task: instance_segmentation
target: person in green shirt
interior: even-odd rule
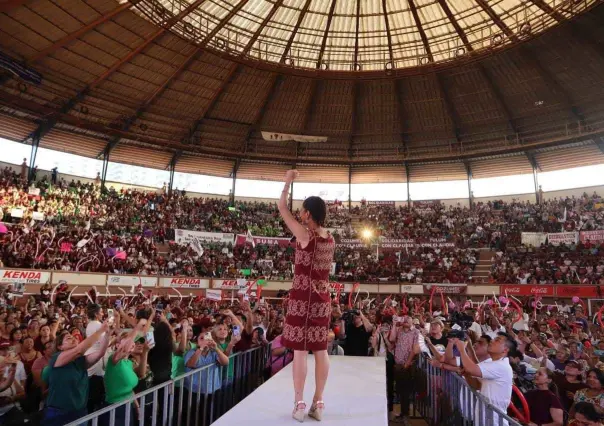
[[[67,332],[60,334],[56,340],[57,351],[50,359],[44,376],[48,385],[48,392],[42,425],[46,426],[60,426],[76,420],[88,414],[87,410],[89,382],[87,369],[98,362],[104,355],[107,349],[112,332],[106,321],[96,332],[79,343],[76,338]],[[99,351],[84,355],[86,351],[102,337],[102,342]]]
[[[145,326],[145,321],[140,321],[138,325],[123,339],[120,342],[117,348],[109,358],[106,366],[104,378],[105,392],[105,401],[108,406],[117,403],[124,401],[134,395],[134,389],[138,385],[139,377],[144,377],[147,363],[148,346],[143,352],[141,361],[135,370],[134,363],[129,357],[135,348],[134,340],[142,331]],[[129,404],[124,404],[115,409],[115,424],[126,424],[126,406]],[[108,413],[101,418],[101,424],[109,424],[110,418],[110,413]],[[130,424],[134,424],[134,417],[135,409],[132,405],[130,412]]]

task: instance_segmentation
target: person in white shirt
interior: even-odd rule
[[[88,369],[88,375],[90,379],[89,384],[89,393],[88,412],[91,413],[100,408],[104,402],[105,396],[104,382],[105,364],[103,357]],[[86,328],[86,337],[91,336],[102,327],[103,310],[99,304],[92,304],[87,307],[88,324]],[[104,332],[100,337],[84,354],[87,355],[97,352],[101,349],[104,339]]]
[[[467,342],[458,339],[454,339],[454,344],[458,349],[465,374],[481,379],[481,389],[480,393],[486,397],[489,402],[503,413],[505,413],[510,403],[513,383],[513,371],[508,359],[508,353],[516,349],[516,344],[513,339],[504,333],[501,333],[489,343],[487,350],[491,358],[491,362],[482,362],[478,364],[467,354],[466,349]],[[476,424],[491,424],[486,418],[481,419],[475,419]],[[493,419],[488,419],[495,424],[499,424],[499,416],[493,412]]]

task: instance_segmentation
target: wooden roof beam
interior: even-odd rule
[[[400,124],[401,147],[402,147],[404,157],[406,158],[408,155],[408,135],[406,132],[406,120],[404,115],[403,100],[401,94],[400,85],[399,80],[393,79],[392,81],[397,107]]]
[[[7,13],[14,9],[15,9],[23,5],[27,0],[7,0],[1,3],[0,4],[0,13]]]
[[[318,88],[319,80],[317,79],[312,79],[311,82],[310,94],[307,101],[306,106],[304,110],[304,118],[302,124],[301,133],[305,134],[310,124],[315,104],[315,99]],[[296,152],[296,160],[300,156],[301,150],[301,143],[297,141]]]
[[[568,109],[575,118],[580,121],[584,121],[585,117],[580,107],[574,103],[568,92],[564,89],[551,73],[542,65],[537,56],[538,54],[529,42],[520,46],[520,51],[521,57],[529,63],[538,73],[549,89],[551,93],[555,95],[563,106]]]
[[[328,34],[334,14],[336,4],[336,0],[332,0],[327,22],[323,37],[322,42],[317,61],[316,67],[318,70],[321,66],[323,59],[324,52],[326,47]]]
[[[513,120],[510,108],[506,104],[500,91],[492,81],[492,77],[481,63],[477,63],[477,68],[481,76],[485,81],[494,99],[498,102],[511,129],[514,133],[518,133],[518,129]],[[445,0],[438,0],[441,7],[462,41],[467,51],[471,53],[474,50],[465,33],[459,24]],[[512,31],[503,23],[499,17],[488,5],[484,0],[476,0],[487,13],[497,24],[508,37],[512,37],[517,40]]]
[[[51,45],[40,51],[25,61],[29,64],[36,62],[50,55],[55,52],[60,48],[90,31],[110,20],[122,12],[127,10],[141,1],[142,0],[131,0],[118,6],[104,15],[100,16],[93,21],[85,25],[77,31],[73,32],[58,40]]]
[[[155,40],[206,0],[196,0],[195,2],[175,16],[167,20],[164,26],[147,38],[132,51],[115,63],[99,77],[89,84],[72,98],[68,100],[60,110],[59,113],[64,114],[68,112],[86,97],[92,89],[98,86],[123,65],[131,60]],[[57,123],[56,117],[51,117],[40,124],[36,130],[29,135],[27,139],[43,138]]]
[[[140,105],[132,116],[131,116],[123,123],[122,128],[123,131],[128,131],[132,125],[146,110],[166,89],[193,61],[197,56],[201,50],[198,46],[169,77]],[[105,151],[110,152],[119,144],[121,137],[117,136],[109,141],[104,150],[97,155],[97,159],[101,157]]]
[[[435,77],[443,100],[445,104],[445,107],[453,125],[453,129],[455,137],[458,143],[461,143],[461,133],[459,125],[460,119],[455,109],[445,84],[441,76],[436,72]]]
[[[415,3],[415,0],[407,0],[415,23],[420,35],[425,50],[430,62],[434,62],[433,54],[432,54],[429,42],[421,21],[419,17]]]
[[[530,2],[539,8],[544,12],[553,18],[559,23],[560,23],[566,20],[565,19],[563,15],[562,15],[553,8],[543,0],[529,0]]]
[[[266,109],[270,103],[274,98],[277,88],[283,80],[283,75],[274,73],[272,80],[269,90],[267,92],[265,97],[248,130],[245,140],[244,150],[244,154],[248,152],[249,142],[253,133],[262,122],[262,118],[266,112]]]
[[[284,50],[279,63],[284,63],[284,62],[289,54],[292,45],[296,35],[303,20],[308,10],[312,0],[307,0],[302,10],[299,15],[295,26],[288,40],[288,42]]]
[[[278,9],[282,4],[284,0],[277,0],[274,4],[268,15],[265,18],[251,38],[246,46],[241,53],[242,56],[245,56],[250,50],[260,35],[262,31],[270,21]]]
[[[386,5],[386,0],[382,0],[382,10],[384,18],[387,36],[388,45],[390,61],[392,65],[394,69],[394,64],[393,47],[391,31],[390,27],[389,18]]]
[[[220,96],[224,91],[228,85],[232,80],[239,66],[237,62],[232,62],[230,69],[229,69],[225,78],[219,87],[214,93],[210,99],[210,101],[204,109],[199,118],[192,126],[188,132],[188,134],[179,138],[184,142],[188,143],[192,143],[192,139],[194,136],[200,129],[204,121],[215,106]]]
[[[356,70],[356,65],[358,64],[359,42],[360,19],[360,1],[362,0],[356,0],[356,22],[355,41],[354,62],[353,66],[353,70]]]
[[[352,102],[351,121],[351,132],[349,138],[348,155],[350,160],[354,159],[353,158],[353,149],[354,137],[357,126],[358,105],[359,97],[359,87],[360,83],[358,81],[354,81],[351,93]]]

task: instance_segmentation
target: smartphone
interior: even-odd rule
[[[154,347],[155,345],[154,335],[152,331],[150,331],[146,333],[145,338],[147,343],[150,348]]]
[[[234,326],[233,327],[232,331],[233,336],[239,336],[240,334],[240,327],[236,325]]]
[[[206,332],[204,336],[204,340],[210,341],[213,340],[211,332]]]
[[[121,309],[122,305],[122,300],[120,299],[118,299],[115,301],[115,305],[116,309]]]
[[[163,304],[157,304],[156,307],[156,311],[159,312],[163,312],[164,309]]]

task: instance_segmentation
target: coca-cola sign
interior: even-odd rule
[[[531,285],[501,285],[500,288],[500,294],[503,295],[507,294],[517,296],[529,296],[533,295],[542,296],[554,296],[554,286],[550,285],[537,285],[539,286]]]

